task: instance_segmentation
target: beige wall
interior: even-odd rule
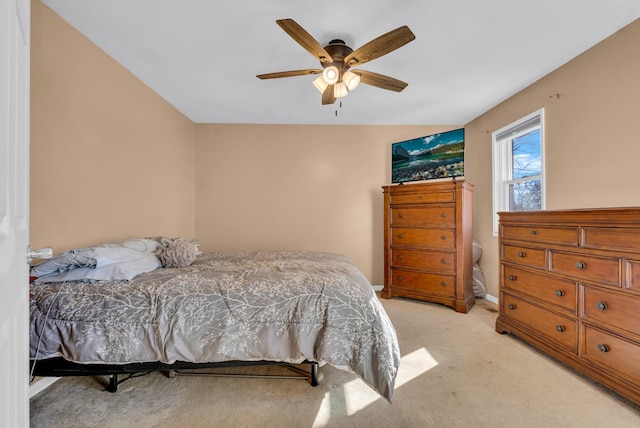
[[[350,257],[374,285],[383,285],[383,200],[381,187],[390,182],[390,143],[455,128],[451,126],[330,126],[226,125],[198,124],[196,154],[196,232],[204,250],[256,250],[260,249],[313,250],[340,252]]]
[[[640,114],[640,19],[636,21],[511,98],[470,122],[466,126],[466,178],[475,184],[474,203],[474,235],[483,244],[482,268],[487,280],[489,294],[498,297],[498,252],[497,239],[492,236],[491,133],[532,112],[545,108],[546,209],[628,206],[640,206],[640,181],[638,125]]]
[[[56,253],[72,248],[127,238],[163,234],[171,236],[193,236],[195,231],[194,220],[194,167],[195,125],[39,1],[33,0],[32,4],[31,113],[31,192],[30,233],[32,247],[53,246]]]

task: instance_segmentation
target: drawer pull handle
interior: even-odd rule
[[[598,302],[596,305],[596,307],[597,309],[602,311],[608,308],[607,304],[604,302]]]
[[[579,269],[585,269],[586,265],[584,262],[577,262],[576,264],[576,268]]]
[[[561,325],[557,325],[555,328],[557,332],[561,333],[565,331],[565,327]]]
[[[424,199],[423,198],[422,195],[419,195],[418,198],[420,200]]]
[[[516,279],[517,279],[515,275],[510,275],[509,278],[510,281],[516,281]]]
[[[447,216],[447,214],[446,213],[442,213],[440,214],[441,218],[446,218]]]
[[[399,213],[398,216],[398,218],[403,218],[403,214],[401,213]]]
[[[440,285],[443,287],[445,287],[447,285],[446,281],[441,281]]]
[[[530,235],[534,236],[537,235],[537,231],[535,230],[531,230],[530,233]]]
[[[526,256],[525,252],[521,251],[519,252],[518,253],[518,257],[524,258]]]
[[[445,264],[447,263],[446,259],[443,258],[440,260],[441,264]]]
[[[441,240],[446,240],[447,239],[446,235],[441,235]]]
[[[398,234],[398,238],[401,238],[399,239],[403,238],[403,234]]]
[[[398,257],[398,260],[402,260],[403,258],[403,256],[402,255],[398,255],[397,259]]]
[[[516,308],[516,305],[514,304],[509,304],[508,307],[508,309],[513,310],[517,309]]]
[[[597,346],[599,351],[602,352],[609,352],[609,346],[605,344],[598,344]]]
[[[403,276],[399,276],[397,277],[398,281],[402,281],[404,279]]]
[[[555,292],[556,296],[561,297],[565,295],[565,292],[562,290],[556,290]]]

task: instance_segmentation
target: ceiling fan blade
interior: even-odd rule
[[[393,91],[400,92],[409,84],[407,83],[391,77],[376,73],[368,71],[360,70],[352,70],[353,73],[360,75],[360,83],[366,84],[384,89]]]
[[[344,58],[344,63],[350,66],[360,65],[389,53],[414,40],[415,36],[406,25],[389,32],[369,42],[355,50]]]
[[[279,72],[272,73],[262,74],[255,76],[261,79],[265,79],[280,78],[297,76],[306,75],[319,74],[323,71],[319,69],[305,69],[303,70],[295,70]]]
[[[322,95],[322,105],[326,105],[335,103],[336,97],[335,99],[334,92],[334,85],[328,85],[326,89],[324,91]]]
[[[334,61],[329,54],[311,35],[292,19],[282,19],[275,22],[299,44],[322,62],[330,63]]]

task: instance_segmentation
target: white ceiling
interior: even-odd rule
[[[464,124],[526,87],[639,17],[640,0],[327,0],[321,1],[287,0],[42,0],[52,9],[195,123],[350,124],[395,124],[399,125]],[[409,83],[408,88],[399,93],[362,84],[342,101],[342,105],[322,106],[320,93],[312,85],[313,75],[267,80],[256,79],[256,74],[320,67],[319,62],[285,33],[274,21],[291,17],[324,46],[332,39],[338,38],[354,49],[383,34],[402,25],[408,25],[417,39],[387,55],[363,65],[362,69],[390,76]]]

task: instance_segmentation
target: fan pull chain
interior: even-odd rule
[[[340,110],[342,107],[342,101],[340,101],[339,104]],[[336,108],[335,113],[336,118],[338,115],[338,111]]]

